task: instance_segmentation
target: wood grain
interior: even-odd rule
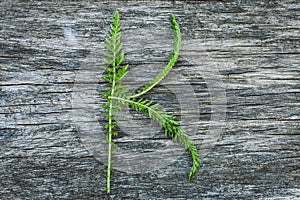
[[[30,1],[6,1],[0,3],[0,146],[0,199],[236,199],[300,199],[300,103],[300,3],[296,0],[272,1],[246,1],[159,1],[153,2],[131,1],[74,2]],[[169,23],[169,14],[174,13],[182,29],[183,43],[180,60],[170,75],[146,97],[162,104],[169,111],[183,121],[182,126],[196,143],[202,158],[202,166],[193,183],[188,183],[187,179],[191,162],[188,154],[181,148],[162,136],[162,130],[143,116],[131,110],[120,112],[120,137],[116,139],[119,147],[115,160],[111,195],[107,195],[102,189],[105,185],[105,169],[102,165],[105,161],[102,122],[100,105],[103,101],[98,93],[107,87],[99,78],[101,74],[103,43],[114,9],[120,10],[123,27],[123,37],[126,61],[130,66],[130,72],[124,81],[136,89],[154,77],[164,66],[172,49],[172,34]]]

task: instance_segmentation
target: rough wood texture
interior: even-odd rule
[[[300,3],[296,0],[272,1],[243,1],[213,2],[166,1],[148,2],[93,2],[7,1],[1,2],[0,39],[0,171],[0,199],[235,199],[300,199],[300,116]],[[186,183],[191,160],[185,151],[162,136],[160,130],[140,115],[131,111],[124,111],[122,116],[129,117],[121,121],[121,133],[118,142],[119,148],[114,165],[117,169],[113,175],[112,192],[109,197],[102,189],[105,184],[102,150],[105,146],[101,142],[102,124],[99,106],[102,101],[97,93],[105,88],[105,84],[99,81],[102,45],[112,14],[117,7],[120,12],[123,24],[124,46],[131,73],[125,81],[135,88],[149,80],[162,68],[172,47],[172,38],[168,18],[169,13],[174,13],[182,27],[183,40],[182,57],[167,80],[147,96],[163,104],[167,111],[173,112],[179,117],[199,148],[202,156],[202,167],[193,183]]]

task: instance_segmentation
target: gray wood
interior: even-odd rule
[[[1,14],[0,27],[0,161],[0,199],[236,199],[300,199],[300,125],[300,81],[300,3],[296,0],[272,1],[246,1],[216,1],[196,2],[186,1],[172,1],[142,2],[134,1],[112,2],[108,1],[98,2],[5,1],[0,3]],[[130,72],[124,81],[135,89],[153,78],[163,67],[172,48],[172,37],[168,17],[170,13],[174,13],[182,27],[183,43],[180,60],[166,80],[146,96],[164,105],[167,111],[175,114],[183,121],[182,125],[195,141],[202,158],[202,166],[193,183],[187,183],[190,164],[189,155],[181,148],[162,136],[162,130],[138,113],[128,110],[120,112],[120,138],[116,139],[119,146],[115,159],[111,194],[107,195],[102,189],[105,185],[105,168],[101,165],[105,162],[103,138],[103,120],[99,106],[103,101],[98,93],[105,89],[105,83],[99,79],[101,73],[103,42],[112,14],[116,8],[120,11],[123,27],[123,37],[126,60],[130,65]]]

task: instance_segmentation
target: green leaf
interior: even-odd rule
[[[171,115],[170,115],[162,110],[162,106],[158,104],[153,104],[153,101],[150,100],[140,99],[137,101],[131,99],[127,99],[118,97],[111,97],[109,98],[117,99],[120,101],[124,101],[130,103],[131,106],[137,111],[139,111],[143,113],[147,116],[156,121],[159,125],[165,129],[165,135],[173,139],[173,141],[181,145],[185,148],[187,149],[191,156],[193,161],[193,164],[190,173],[189,180],[192,180],[200,165],[200,159],[196,148],[194,144],[189,138],[189,137],[185,132],[184,130],[179,127],[180,123],[179,121],[176,121],[176,117]]]
[[[112,85],[106,88],[106,93],[102,93],[107,102],[103,107],[107,112],[106,118],[107,122],[104,127],[107,129],[106,138],[108,145],[108,149],[107,154],[108,158],[107,165],[107,192],[110,192],[110,180],[112,168],[111,167],[112,164],[111,155],[116,151],[111,148],[116,146],[112,139],[113,137],[117,137],[118,133],[114,130],[117,126],[117,119],[113,116],[116,111],[122,109],[122,104],[115,100],[110,99],[110,97],[117,96],[123,96],[128,90],[126,86],[122,85],[118,85],[118,83],[127,73],[127,66],[122,68],[120,66],[124,60],[124,53],[122,49],[121,36],[122,36],[121,29],[120,21],[118,12],[116,11],[113,16],[112,21],[109,32],[105,40],[104,46],[107,50],[101,54],[105,56],[103,60],[108,66],[102,68],[107,72],[103,74],[102,78],[106,81]]]
[[[129,97],[134,98],[138,97],[146,93],[158,84],[170,71],[173,67],[177,61],[179,56],[179,52],[181,45],[181,34],[179,25],[176,21],[175,17],[173,14],[170,16],[174,37],[174,49],[173,51],[170,55],[170,59],[168,63],[165,67],[163,71],[156,76],[153,80],[146,84],[145,85],[142,89],[137,91],[136,93],[131,95],[131,96]]]
[[[193,179],[200,165],[200,160],[197,149],[184,130],[180,128],[180,122],[176,120],[176,117],[164,112],[162,106],[150,100],[141,98],[136,101],[136,98],[148,92],[154,87],[168,74],[179,58],[179,52],[181,44],[181,37],[180,28],[173,14],[170,17],[171,25],[173,30],[174,46],[173,50],[170,54],[168,63],[162,72],[158,74],[155,78],[135,93],[127,96],[128,90],[128,86],[120,83],[121,79],[128,73],[128,65],[122,66],[124,59],[124,55],[123,46],[121,40],[122,35],[119,14],[117,10],[113,15],[109,31],[105,40],[104,45],[106,51],[101,53],[104,56],[103,61],[107,66],[100,67],[106,71],[101,77],[111,85],[106,88],[106,92],[101,92],[106,102],[100,106],[106,110],[103,113],[107,122],[103,127],[107,130],[106,135],[106,142],[108,146],[107,152],[104,153],[108,158],[106,166],[107,168],[107,175],[106,173],[107,184],[106,189],[109,194],[110,190],[110,186],[112,169],[112,154],[114,154],[117,146],[113,139],[113,138],[118,136],[117,129],[118,124],[117,123],[118,119],[115,117],[115,113],[120,110],[125,106],[131,105],[132,108],[143,113],[151,119],[156,121],[159,125],[165,129],[165,135],[171,138],[175,142],[181,144],[190,154],[193,162],[189,176],[189,182]]]

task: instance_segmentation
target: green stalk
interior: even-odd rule
[[[108,58],[105,60],[109,67],[104,67],[108,72],[108,74],[103,74],[103,78],[112,84],[108,91],[105,95],[107,99],[108,103],[107,110],[108,108],[108,124],[105,126],[108,130],[106,136],[108,144],[107,156],[107,172],[106,176],[107,180],[107,185],[106,187],[107,193],[110,193],[110,188],[112,165],[112,156],[113,152],[112,148],[113,144],[112,137],[113,135],[117,135],[117,133],[113,131],[114,126],[115,127],[113,115],[114,114],[114,110],[116,106],[114,100],[107,98],[110,96],[114,96],[118,92],[118,88],[121,89],[117,85],[118,81],[127,73],[127,66],[123,69],[118,69],[120,66],[120,64],[124,58],[123,52],[121,51],[122,47],[120,39],[121,37],[121,29],[119,15],[117,11],[116,11],[114,16],[112,20],[112,26],[111,24],[110,34],[106,40],[105,47],[110,51],[103,54]]]
[[[112,139],[113,115],[113,101],[111,98],[109,101],[109,118],[108,140],[108,151],[107,168],[107,193],[110,193],[110,189],[111,173],[111,168],[112,150]],[[115,66],[116,64],[115,59],[114,60],[113,65],[113,72],[112,87],[110,96],[114,96],[114,88],[116,84],[115,80],[116,78],[116,71]],[[116,57],[116,55],[114,51],[114,59]]]

